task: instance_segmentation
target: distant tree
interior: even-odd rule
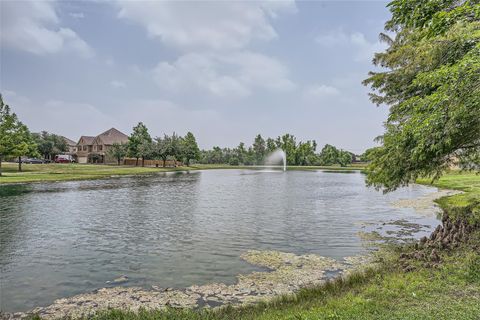
[[[22,172],[22,164],[21,157],[27,155],[34,156],[38,155],[37,147],[32,136],[27,127],[21,122],[19,120],[15,113],[12,113],[10,107],[3,102],[3,98],[0,94],[0,175],[2,174],[1,169],[2,158],[9,156],[19,158],[18,170]]]
[[[319,161],[320,165],[329,166],[336,164],[338,164],[341,166],[346,166],[352,163],[353,160],[352,153],[344,150],[338,149],[332,145],[326,144],[322,149],[319,155]]]
[[[266,141],[266,151],[267,153],[271,153],[277,149],[278,148],[274,139],[270,138],[269,137]]]
[[[277,148],[281,148],[286,154],[287,162],[288,165],[294,165],[296,164],[295,159],[296,161],[296,138],[292,135],[287,133],[282,136],[277,137],[276,144],[277,144]]]
[[[170,137],[167,135],[165,133],[163,138],[159,137],[156,137],[154,142],[153,149],[154,158],[157,159],[161,159],[163,162],[163,167],[167,166],[166,165],[166,161],[169,155],[170,145]]]
[[[4,104],[2,96],[0,94],[0,177],[2,174],[2,162],[3,158],[11,154],[14,147],[13,136],[13,132],[15,131],[15,127],[18,120],[15,114],[11,112],[9,105]]]
[[[132,157],[136,158],[136,167],[138,164],[139,158],[142,158],[142,166],[144,166],[145,157],[149,155],[152,150],[152,145],[151,147],[152,139],[148,132],[148,128],[140,121],[133,129],[133,133],[131,135],[128,140],[128,155],[132,156]]]
[[[363,162],[368,162],[372,160],[372,156],[375,149],[375,146],[374,148],[370,148],[366,150],[365,151],[361,156],[360,154],[360,160]]]
[[[316,163],[316,154],[315,156],[316,143],[311,141],[306,141],[308,142],[300,142],[297,147],[295,151],[295,165],[312,165],[315,161]]]
[[[239,144],[234,150],[235,155],[238,160],[239,163],[241,164],[245,164],[245,161],[247,157],[247,151],[243,142],[240,142]]]
[[[252,147],[253,149],[255,164],[260,164],[263,162],[266,152],[266,143],[265,141],[259,133],[255,138],[254,142]]]
[[[113,143],[113,145],[108,149],[107,154],[113,158],[115,158],[117,161],[117,165],[120,165],[121,160],[127,155],[128,149],[128,145],[123,143]]]
[[[352,155],[350,152],[342,150],[340,150],[338,154],[337,163],[341,165],[340,166],[344,167],[352,163],[353,159]]]
[[[182,155],[185,160],[186,165],[189,166],[190,164],[190,160],[199,160],[200,156],[200,151],[198,146],[194,135],[190,132],[189,131],[183,139],[182,144]]]
[[[65,152],[69,151],[67,143],[63,137],[55,134],[51,134],[45,131],[40,132],[42,133],[33,133],[32,135],[37,145],[38,151],[43,158],[48,159],[53,159],[55,155]]]
[[[174,158],[175,167],[176,165],[176,160],[181,159],[182,153],[183,138],[179,136],[174,132],[170,138],[168,148],[168,152],[170,156]]]

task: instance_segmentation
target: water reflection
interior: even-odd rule
[[[255,268],[238,258],[241,253],[250,249],[270,249],[299,253],[315,253],[336,258],[357,254],[363,250],[357,234],[360,229],[358,221],[376,222],[401,218],[421,221],[412,210],[394,208],[389,205],[395,199],[420,196],[434,190],[416,185],[385,196],[364,187],[364,177],[359,173],[346,174],[305,171],[290,171],[285,173],[236,170],[213,170],[200,172],[166,174],[157,176],[125,177],[105,180],[7,186],[0,187],[0,243],[0,259],[2,290],[1,309],[7,311],[19,311],[51,303],[54,299],[87,291],[106,286],[105,282],[126,273],[130,280],[126,285],[142,286],[181,287],[215,281],[232,283],[236,274],[250,272]],[[435,219],[422,219],[421,223],[435,225]]]

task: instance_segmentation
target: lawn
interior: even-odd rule
[[[190,169],[185,167],[169,168],[137,167],[125,166],[103,165],[64,164],[22,164],[23,172],[17,172],[18,164],[8,163],[2,163],[2,169],[3,173],[0,179],[0,183],[18,183],[37,182],[60,181],[97,179],[123,175],[154,174],[159,172],[183,170]]]
[[[441,188],[452,189],[464,191],[464,193],[449,197],[442,198],[437,201],[440,206],[451,216],[465,216],[473,222],[476,221],[480,221],[480,174],[473,172],[452,171],[443,176],[439,180],[432,182],[428,179],[419,179],[419,183],[432,185]]]

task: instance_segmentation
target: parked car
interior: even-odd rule
[[[55,157],[55,163],[74,163],[75,161],[75,159],[70,155],[58,155],[56,156]]]
[[[26,159],[22,159],[23,164],[24,163],[31,164],[43,164],[44,162],[44,160],[36,158],[28,158]]]
[[[40,164],[45,162],[41,159],[35,158],[23,158],[19,159],[17,158],[12,161],[16,163],[22,162],[20,163],[31,164]]]

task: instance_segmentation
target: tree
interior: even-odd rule
[[[286,154],[287,162],[288,165],[295,165],[296,151],[296,138],[292,135],[287,133],[282,136],[277,137],[276,144],[277,144],[277,148],[281,148]]]
[[[383,135],[377,138],[381,146],[372,150],[369,156],[371,161],[367,169],[367,184],[387,192],[415,181],[419,176],[429,176],[436,180],[453,164],[457,163],[467,169],[479,170],[480,166],[480,6],[477,1],[458,1],[450,0],[432,1],[396,0],[388,4],[393,17],[386,23],[386,31],[397,33],[394,40],[382,33],[381,37],[390,46],[385,52],[375,54],[373,64],[387,69],[382,72],[371,72],[363,84],[372,87],[371,100],[378,105],[383,104],[389,106],[389,114]]]
[[[319,156],[320,158],[320,164],[324,166],[328,166],[333,165],[338,163],[339,151],[336,147],[332,146],[333,145],[326,144],[322,149]]]
[[[158,159],[162,159],[164,168],[166,165],[166,161],[169,155],[170,141],[170,137],[165,134],[163,138],[159,137],[156,137],[154,142],[153,149],[154,158]]]
[[[179,136],[174,132],[170,138],[168,148],[168,153],[172,158],[173,156],[175,165],[176,167],[176,162],[180,157],[181,159],[182,151],[183,138]]]
[[[37,156],[37,146],[35,143],[33,138],[26,125],[19,121],[15,113],[12,113],[8,105],[4,104],[2,96],[0,94],[0,176],[1,174],[1,168],[2,158],[6,156],[10,156],[18,158],[18,170],[22,172],[22,164],[21,157],[26,155]]]
[[[120,165],[121,159],[125,157],[127,155],[128,149],[128,145],[123,143],[113,143],[113,145],[108,149],[107,154],[113,158],[115,158],[117,161],[117,165]]]
[[[262,163],[264,159],[266,151],[266,143],[265,141],[259,133],[255,138],[254,142],[252,146],[254,155],[255,163],[257,165]]]
[[[270,138],[269,137],[266,141],[266,151],[267,153],[271,153],[277,149],[277,147],[274,139]]]
[[[128,154],[131,156],[136,158],[136,166],[138,166],[138,162],[139,158],[142,158],[142,166],[144,166],[144,161],[146,156],[148,156],[152,149],[151,147],[152,139],[148,132],[148,128],[141,122],[140,122],[133,128],[133,132],[128,140]]]
[[[2,164],[3,157],[7,156],[11,153],[14,146],[12,136],[12,134],[16,125],[17,120],[16,115],[11,113],[10,107],[8,105],[4,104],[2,96],[0,94],[0,177],[2,174],[2,168],[1,164]]]
[[[309,141],[305,142],[300,142],[297,147],[295,151],[295,164],[298,165],[312,165],[316,160],[315,149],[316,151],[316,142],[314,141]]]
[[[239,164],[245,164],[245,161],[247,157],[247,152],[245,148],[245,143],[241,142],[240,142],[238,146],[234,149],[234,153],[237,160],[238,160]]]
[[[182,155],[185,160],[187,166],[191,165],[190,164],[190,160],[199,160],[200,156],[200,151],[198,146],[194,135],[190,132],[188,132],[184,138],[182,142]]]
[[[349,152],[344,150],[340,150],[338,156],[337,161],[340,166],[344,167],[352,163],[353,160],[352,153]]]
[[[45,131],[40,132],[42,133],[33,133],[32,135],[34,139],[36,144],[37,144],[38,152],[43,158],[48,159],[53,159],[55,155],[68,151],[68,147],[67,143],[63,137],[53,134],[51,134]]]

